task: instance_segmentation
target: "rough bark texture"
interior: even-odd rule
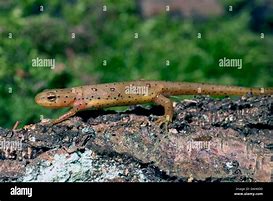
[[[126,112],[118,113],[107,111],[90,111],[80,112],[77,116],[57,125],[50,126],[40,123],[29,125],[17,130],[0,129],[0,140],[2,144],[0,152],[0,181],[263,181],[268,182],[272,181],[273,165],[273,101],[272,97],[245,97],[234,99],[227,98],[220,100],[207,97],[198,97],[191,100],[185,100],[180,103],[175,104],[175,116],[173,122],[168,125],[159,127],[156,123],[157,115],[162,115],[164,110],[160,107],[145,108],[141,106],[133,107]],[[15,147],[11,150],[9,145],[15,142],[22,142],[22,147]]]

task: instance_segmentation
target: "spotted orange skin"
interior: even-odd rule
[[[201,83],[176,82],[160,81],[150,81],[140,80],[138,81],[121,82],[90,85],[61,89],[54,89],[46,90],[36,95],[35,99],[36,103],[47,108],[57,108],[72,107],[70,111],[59,118],[52,123],[58,123],[72,116],[77,112],[89,108],[101,108],[124,105],[132,105],[153,102],[163,106],[165,110],[164,116],[171,122],[173,115],[173,108],[171,100],[167,97],[175,95],[239,95],[239,96],[248,94],[259,95],[273,95],[273,88],[250,88],[235,86],[217,85]]]

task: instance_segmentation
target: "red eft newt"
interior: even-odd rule
[[[52,121],[51,123],[55,124],[63,121],[74,115],[79,111],[89,108],[102,108],[115,106],[139,104],[151,102],[158,104],[164,107],[165,113],[161,119],[168,122],[173,120],[173,106],[172,101],[167,97],[174,95],[236,95],[240,96],[248,94],[259,95],[273,95],[273,88],[250,88],[235,86],[216,85],[201,83],[176,82],[162,81],[148,81],[140,80],[138,81],[134,81],[110,83],[91,85],[60,89],[54,89],[46,90],[38,94],[35,98],[36,103],[47,108],[58,108],[71,107],[72,109],[57,119]]]

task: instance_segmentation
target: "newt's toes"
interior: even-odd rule
[[[167,126],[170,121],[171,123],[170,116],[169,115],[163,116],[162,116],[158,118],[155,122],[159,127],[161,127],[163,123],[164,124]]]
[[[53,125],[53,121],[50,119],[42,119],[40,123],[43,125],[48,125],[46,126],[50,125]]]

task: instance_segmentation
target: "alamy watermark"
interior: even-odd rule
[[[32,59],[32,67],[48,67],[52,69],[56,68],[55,67],[55,59],[48,59],[42,58],[36,57],[38,58]]]
[[[17,195],[22,196],[32,197],[32,188],[24,188],[15,186],[11,188],[10,189],[10,195],[15,196],[19,196]]]
[[[189,140],[191,141],[187,141],[187,149],[190,153],[193,150],[197,150],[199,151],[203,149],[206,150],[210,150],[210,141],[199,141]]]
[[[236,59],[232,58],[234,59],[224,57],[224,58],[219,59],[219,67],[231,67],[239,69],[242,69],[242,59]]]
[[[22,142],[20,141],[12,141],[0,140],[0,150],[22,150]]]
[[[125,94],[141,95],[148,96],[148,86],[137,86],[130,84],[130,85],[125,87]]]

